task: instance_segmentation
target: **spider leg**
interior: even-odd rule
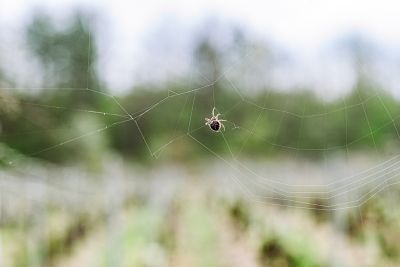
[[[221,123],[220,122],[221,127],[223,130],[224,132],[225,130],[225,126]]]
[[[219,120],[218,119],[218,118],[221,114],[218,113],[215,117],[215,119]]]
[[[217,108],[213,107],[212,114],[213,117],[215,117],[214,113],[215,115],[215,109]]]

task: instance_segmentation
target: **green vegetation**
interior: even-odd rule
[[[151,156],[134,121],[122,122],[130,117],[118,103],[135,118],[154,156],[180,160],[197,159],[209,155],[209,151],[198,145],[192,138],[196,139],[220,155],[231,153],[221,135],[213,135],[204,125],[204,118],[209,117],[215,101],[216,108],[227,121],[224,135],[235,153],[240,151],[242,156],[267,157],[278,154],[302,154],[307,157],[320,157],[323,151],[351,151],[363,149],[384,150],[387,145],[398,139],[400,103],[382,89],[370,84],[367,77],[360,74],[360,79],[352,92],[340,98],[329,101],[323,100],[306,89],[288,93],[278,91],[270,87],[261,87],[248,95],[249,88],[235,88],[223,75],[227,58],[242,54],[251,46],[251,41],[243,37],[227,51],[221,51],[206,37],[199,40],[193,55],[196,67],[201,66],[208,80],[217,82],[195,91],[190,90],[206,85],[211,82],[182,79],[157,85],[145,84],[135,87],[128,93],[113,98],[111,88],[106,88],[97,73],[97,49],[91,23],[94,19],[82,13],[77,13],[68,25],[62,28],[58,27],[45,14],[37,13],[26,32],[26,39],[32,53],[41,65],[47,88],[33,93],[9,90],[0,90],[0,119],[2,131],[1,142],[23,154],[57,162],[82,160],[97,169],[96,162],[101,161],[100,155],[108,150],[136,160],[146,160]],[[175,140],[166,150],[162,149],[170,140]],[[62,144],[62,149],[48,149]],[[105,127],[105,131],[94,132]],[[352,52],[360,58],[356,50]]]
[[[306,156],[317,157],[327,150],[331,152],[362,149],[374,149],[383,150],[387,144],[398,140],[396,128],[400,128],[399,121],[400,103],[381,91],[377,92],[361,86],[345,98],[326,103],[308,92],[290,93],[267,92],[242,100],[228,88],[220,87],[218,109],[229,122],[225,123],[227,130],[224,134],[231,147],[241,149],[244,140],[248,139],[245,148],[240,151],[243,156],[266,156],[301,152]],[[3,133],[2,142],[26,155],[39,151],[44,148],[55,146],[71,138],[78,137],[122,120],[123,118],[80,112],[63,101],[60,92],[54,91],[32,96],[19,96],[19,113],[10,116],[2,115]],[[191,135],[217,153],[230,153],[221,135],[213,135],[206,126],[199,129],[203,125],[204,117],[209,116],[212,109],[211,101],[206,96],[211,89],[207,88],[196,93],[196,101],[191,115],[193,94],[186,94],[174,97],[153,109],[137,120],[143,134],[148,141],[151,150],[155,151],[163,145],[180,136],[168,149],[168,158],[182,159],[197,158],[209,155],[210,153],[185,136],[189,122],[191,120]],[[63,144],[63,153],[56,149],[33,155],[54,161],[61,161],[82,158],[98,160],[96,156],[103,150],[110,149],[129,158],[142,159],[149,158],[149,153],[134,122],[125,122],[70,144]],[[155,91],[135,90],[130,94],[119,98],[122,105],[132,114],[136,114],[153,103],[164,98],[165,94],[163,90]],[[101,106],[97,111],[124,115],[113,100]],[[65,107],[73,110],[57,109],[50,111],[41,107],[46,106]],[[95,94],[85,91],[79,94],[99,97]],[[94,106],[86,106],[85,110],[95,110]],[[264,111],[253,105],[266,106]],[[257,100],[266,98],[264,105]],[[33,106],[25,103],[34,103],[42,106]],[[32,126],[31,120],[37,125]],[[96,149],[81,149],[85,147]],[[94,155],[88,155],[91,150]]]

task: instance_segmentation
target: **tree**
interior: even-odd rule
[[[78,11],[72,18],[67,26],[61,30],[57,29],[56,25],[48,15],[42,13],[38,13],[34,15],[32,22],[27,29],[27,40],[29,48],[39,60],[43,68],[46,83],[45,87],[84,89],[89,88],[97,90],[103,90],[95,68],[97,53],[91,17]],[[67,97],[62,101],[64,106],[76,107],[77,106],[93,107],[98,105],[101,100],[102,96],[98,94],[91,93],[74,90],[70,90]]]

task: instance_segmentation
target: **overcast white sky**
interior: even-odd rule
[[[99,38],[105,54],[102,62],[104,74],[108,82],[117,88],[123,88],[132,83],[134,79],[131,74],[134,67],[134,59],[140,52],[150,33],[159,27],[162,22],[169,18],[173,18],[181,29],[190,29],[206,18],[216,17],[222,20],[233,21],[246,27],[258,35],[281,45],[303,60],[304,64],[309,64],[302,69],[313,69],[312,65],[318,58],[322,47],[342,34],[353,32],[365,34],[385,49],[392,51],[400,50],[400,1],[390,0],[333,0],[329,1],[319,0],[289,0],[261,1],[239,0],[235,1],[217,0],[180,0],[162,1],[148,0],[142,1],[102,0],[9,0],[0,2],[0,29],[17,27],[25,22],[32,9],[36,7],[41,7],[58,16],[62,16],[73,7],[83,6],[98,13],[105,18],[108,26],[104,30],[103,36],[99,31]],[[309,76],[313,83],[319,83],[313,79],[322,75],[324,82],[327,74],[318,73],[314,68],[314,73],[304,74]],[[110,58],[118,58],[112,62],[107,61],[107,53]],[[338,87],[347,86],[342,84]]]

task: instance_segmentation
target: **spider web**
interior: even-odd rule
[[[327,110],[322,113],[312,113],[305,104],[300,113],[291,111],[288,107],[288,103],[282,107],[267,106],[267,100],[271,92],[270,90],[258,104],[249,99],[246,92],[239,88],[230,76],[231,72],[254,53],[254,49],[250,48],[245,55],[237,59],[223,72],[213,80],[208,79],[198,71],[203,84],[183,91],[168,90],[165,97],[131,114],[115,95],[92,88],[89,82],[89,75],[85,86],[81,88],[40,88],[41,90],[76,91],[91,94],[97,94],[114,103],[121,113],[112,113],[99,110],[81,109],[74,109],[56,105],[49,105],[20,101],[21,105],[32,105],[50,112],[54,110],[68,112],[76,112],[109,117],[116,120],[110,123],[76,136],[69,136],[57,144],[29,153],[28,156],[34,156],[55,149],[60,149],[81,139],[92,137],[110,129],[130,123],[134,124],[140,135],[131,138],[140,138],[144,144],[149,155],[154,160],[158,160],[170,149],[183,140],[189,141],[214,158],[216,168],[222,169],[220,178],[229,178],[228,183],[232,188],[239,189],[250,201],[264,205],[274,205],[307,209],[331,210],[359,208],[377,195],[391,187],[400,183],[398,176],[400,165],[400,153],[363,170],[339,175],[330,169],[330,153],[341,149],[345,151],[347,159],[351,158],[350,147],[361,140],[368,138],[372,138],[376,151],[375,133],[384,127],[394,127],[400,140],[399,132],[395,121],[399,118],[400,114],[391,114],[377,91],[355,104],[348,105],[343,97],[343,106],[334,110]],[[294,181],[293,179],[301,176],[292,173],[290,181],[277,171],[271,173],[268,167],[262,168],[246,161],[241,155],[252,139],[262,140],[268,148],[276,152],[285,151],[293,154],[292,162],[300,164],[297,168],[301,168],[303,154],[317,152],[323,153],[324,173],[319,174],[326,178],[318,182],[311,181],[306,183],[300,179]],[[300,147],[300,141],[303,136],[302,128],[304,124],[316,119],[322,120],[322,128],[326,127],[323,122],[329,121],[331,114],[342,113],[346,128],[346,144],[342,146],[328,146],[327,141],[321,147]],[[169,122],[174,129],[172,137],[158,145],[142,130],[141,119],[157,115],[158,108],[169,103],[180,103],[182,108],[175,121]],[[198,112],[198,97],[204,97],[204,93],[212,89],[212,97],[209,101],[210,112],[215,107],[225,121],[226,131],[214,135],[204,123],[204,118],[210,115]],[[349,121],[347,112],[352,109],[361,107],[370,134],[350,141],[347,136]],[[387,123],[376,129],[372,128],[365,103],[377,97],[387,117]],[[297,145],[278,143],[280,127],[290,119],[299,122]],[[269,113],[279,114],[274,135],[276,141],[267,140],[255,129]],[[219,83],[223,83],[236,93],[239,99],[225,107],[220,107],[215,87]],[[236,109],[250,109],[257,114],[255,121],[243,125],[229,115]],[[27,173],[23,167],[26,157],[17,157],[8,162],[16,172]],[[210,131],[206,138],[214,140],[225,147],[225,153],[218,152],[199,133],[203,131]],[[180,129],[179,124],[185,113],[190,114],[184,130]],[[90,72],[91,63],[89,58],[92,42],[90,37],[87,49],[88,53],[87,71]],[[239,145],[232,145],[232,139],[240,139]],[[28,136],[41,130],[20,133]],[[314,203],[315,197],[327,203]],[[25,88],[2,88],[2,90],[12,90]],[[84,190],[84,194],[93,194]],[[80,193],[74,188],[74,193]],[[55,187],[60,186],[53,182]]]

